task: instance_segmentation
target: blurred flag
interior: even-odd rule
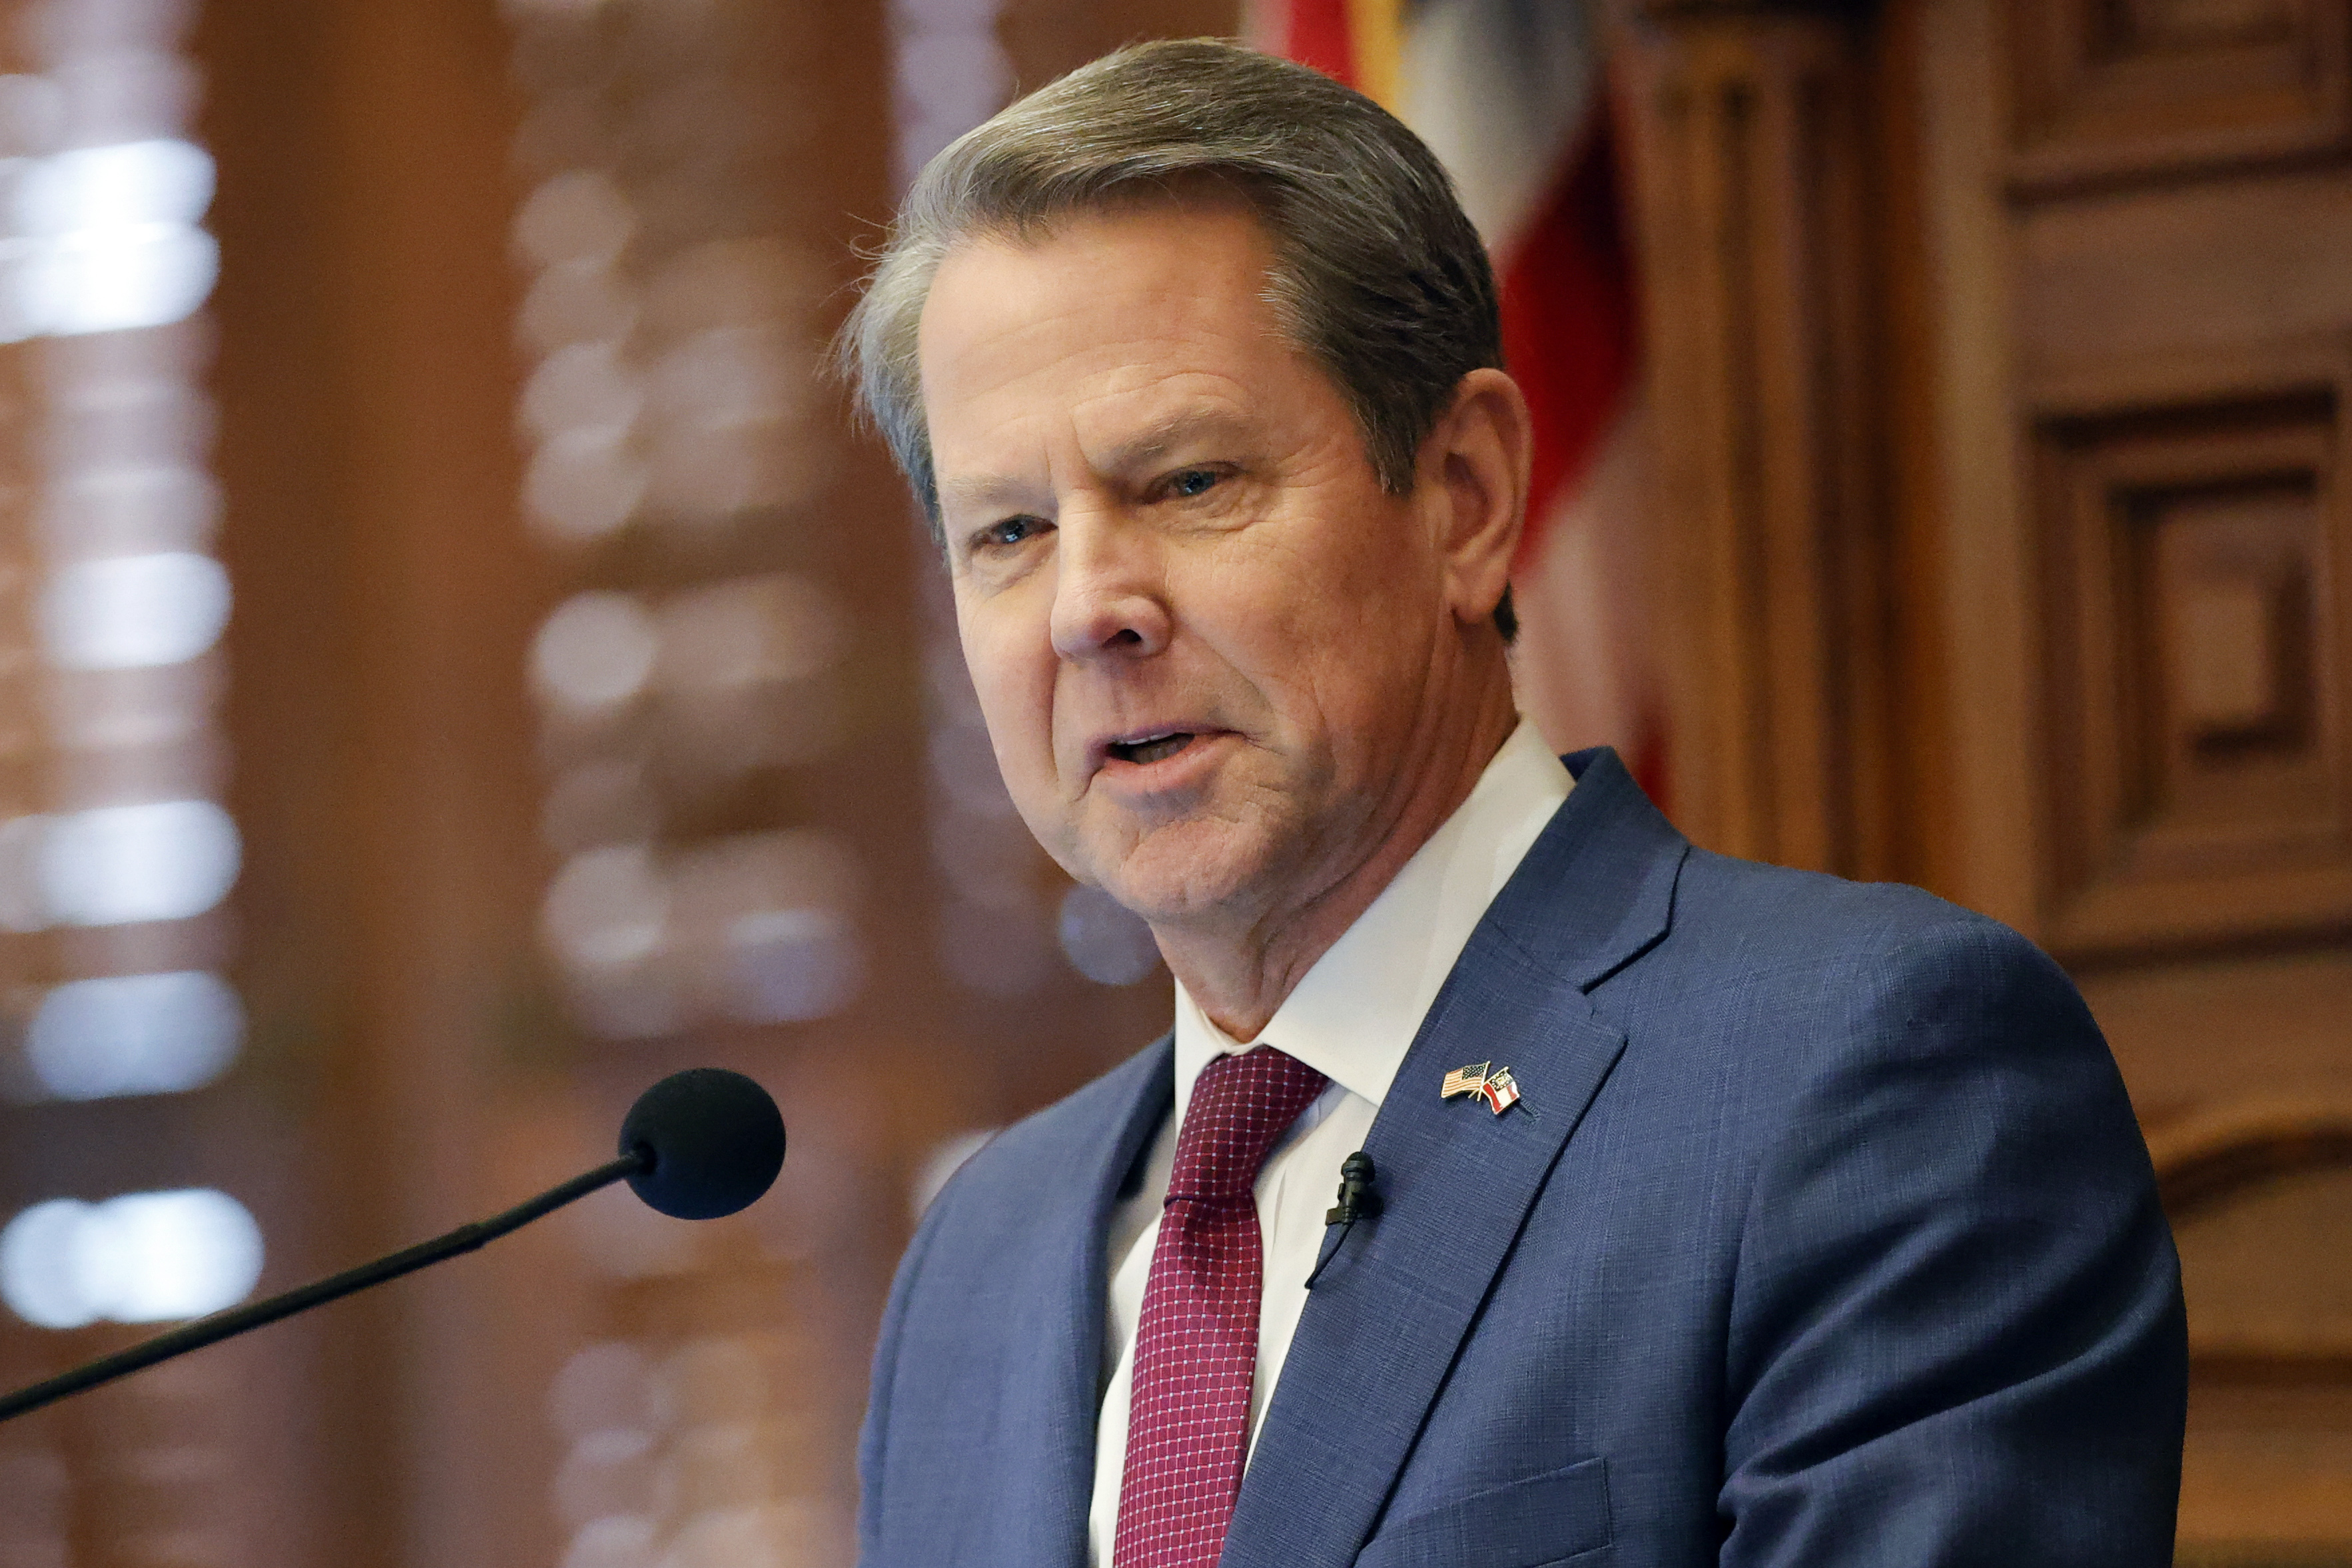
[[[1326,71],[1382,102],[1426,140],[1448,168],[1496,262],[1508,367],[1529,398],[1536,435],[1528,526],[1513,576],[1523,631],[1515,658],[1522,706],[1560,750],[1605,742],[1618,746],[1655,795],[1660,786],[1662,699],[1649,637],[1650,574],[1643,514],[1650,494],[1634,278],[1622,202],[1597,7],[1581,0],[1252,0],[1251,36],[1258,45]]]

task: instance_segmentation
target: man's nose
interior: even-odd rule
[[[1057,524],[1055,591],[1051,631],[1055,652],[1066,660],[1104,657],[1147,657],[1166,647],[1172,622],[1167,600],[1163,566],[1145,531],[1125,526],[1117,516],[1104,513],[1066,511]]]

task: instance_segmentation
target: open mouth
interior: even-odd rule
[[[1191,731],[1175,731],[1133,742],[1111,743],[1107,749],[1108,756],[1126,762],[1147,765],[1177,754],[1198,738]]]

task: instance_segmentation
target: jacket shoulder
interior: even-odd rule
[[[2000,1058],[2082,1054],[2106,1095],[2116,1072],[2097,1027],[2069,976],[2025,936],[1999,921],[1906,885],[1861,883],[1693,850],[1678,880],[1668,933],[1649,952],[1591,993],[1596,1008],[1654,1048],[1705,1057],[1737,1079],[1774,1084],[1790,1092],[1812,1075],[1875,1058],[1969,1058],[1979,1066]]]
[[[1834,876],[1743,860],[1694,848],[1684,868],[1676,895],[1671,935],[1681,943],[1703,947],[1712,961],[1723,965],[1832,964],[1857,958],[1879,958],[1920,945],[1949,942],[1985,944],[2021,954],[2037,952],[2023,936],[2000,922],[1913,886],[1893,883],[1853,881]]]

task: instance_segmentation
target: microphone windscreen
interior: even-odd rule
[[[704,1068],[683,1070],[662,1079],[639,1097],[622,1124],[619,1153],[650,1155],[649,1168],[626,1178],[639,1198],[656,1210],[677,1218],[709,1219],[733,1214],[758,1199],[773,1184],[785,1157],[787,1130],[771,1095],[751,1079],[727,1069]]]

